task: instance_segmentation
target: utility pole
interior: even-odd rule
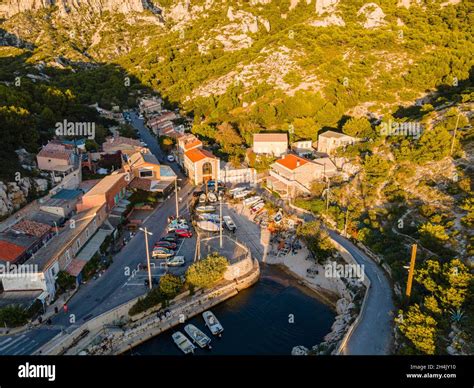
[[[220,207],[220,248],[222,249],[223,242],[222,227],[222,196],[223,198],[222,192],[219,193]]]
[[[347,237],[347,232],[348,220],[349,210],[350,209],[346,208],[346,213],[344,227],[344,236]]]
[[[326,198],[326,211],[328,211],[329,206],[329,202],[330,186],[330,178],[328,177],[326,177],[327,181]]]
[[[406,290],[406,297],[410,297],[411,294],[412,284],[414,272],[416,258],[417,248],[417,244],[413,244],[412,247],[411,259],[410,264],[408,278]]]
[[[176,210],[176,217],[177,221],[179,217],[179,212],[178,195],[178,187],[177,180],[178,182],[178,178],[176,175],[175,184],[175,192]]]
[[[461,112],[459,112],[457,118],[453,134],[452,142],[451,144],[450,155],[452,155],[454,150],[455,140],[458,126],[460,118]]]
[[[150,258],[148,240],[148,235],[153,235],[153,233],[147,231],[147,230],[146,226],[145,228],[139,228],[139,230],[143,231],[145,235],[145,239],[146,251],[147,258],[148,276],[149,284],[149,288],[151,291],[153,287],[152,282],[151,269]]]

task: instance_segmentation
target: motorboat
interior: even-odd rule
[[[216,223],[211,221],[198,221],[197,224],[197,226],[201,229],[205,231],[212,232],[217,232],[220,230],[220,226]]]
[[[261,200],[261,197],[259,196],[251,196],[253,197],[246,198],[243,202],[244,206],[251,206]]]
[[[252,193],[251,192],[250,190],[243,190],[238,192],[233,195],[234,199],[237,199],[244,198],[248,195]]]
[[[217,336],[221,336],[221,335],[224,330],[222,326],[215,316],[211,311],[206,311],[202,313],[202,315],[206,325],[213,335]]]
[[[184,331],[186,332],[193,342],[197,344],[200,348],[204,348],[208,347],[210,350],[211,348],[210,344],[211,340],[208,336],[195,326],[193,324],[189,324],[184,327]]]
[[[193,344],[184,334],[179,331],[176,332],[172,334],[172,338],[175,343],[178,347],[184,354],[188,354],[193,353],[196,348]]]
[[[200,206],[196,207],[196,211],[200,213],[211,213],[215,211],[217,209],[213,206],[207,205],[209,206]]]
[[[209,201],[209,202],[213,203],[217,202],[218,199],[216,194],[212,192],[209,192],[207,196],[207,198]]]
[[[208,221],[219,222],[220,218],[219,215],[215,214],[203,213],[204,214],[199,214],[199,219],[204,221]]]

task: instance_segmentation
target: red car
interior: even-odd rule
[[[185,238],[189,238],[192,237],[193,234],[192,233],[190,230],[182,229],[177,229],[179,230],[175,230],[175,232],[176,236]]]
[[[154,247],[162,247],[175,250],[177,248],[177,244],[175,243],[170,242],[166,241],[159,241],[155,243]]]

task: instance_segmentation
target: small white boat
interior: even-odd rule
[[[198,206],[197,208],[196,206],[196,211],[202,213],[208,213],[213,212],[217,209],[213,206]]]
[[[205,231],[212,232],[217,232],[220,230],[220,226],[216,223],[211,221],[198,221],[197,224],[197,226],[201,229]]]
[[[233,195],[237,193],[248,189],[247,187],[236,187],[238,188],[234,188],[229,190],[229,194]]]
[[[192,343],[184,334],[179,331],[178,331],[172,334],[173,341],[175,342],[175,343],[180,349],[185,354],[193,353],[196,348]]]
[[[203,213],[204,214],[199,214],[199,219],[204,221],[208,221],[219,222],[219,215],[215,214]]]
[[[222,326],[215,316],[211,311],[206,311],[202,313],[202,315],[206,324],[206,325],[213,335],[221,336],[221,335],[224,330]]]
[[[189,324],[184,327],[184,331],[186,332],[193,342],[197,344],[199,347],[204,348],[209,347],[207,348],[211,349],[210,343],[211,339],[195,326],[191,324]]]
[[[215,193],[211,192],[209,192],[207,196],[207,198],[209,201],[209,202],[213,203],[217,202],[218,199]]]
[[[253,213],[257,212],[262,209],[265,205],[263,202],[260,202],[256,204],[252,207],[251,212],[252,210],[252,214]]]
[[[250,206],[256,203],[261,200],[261,197],[259,196],[253,196],[248,198],[243,201],[244,206]]]
[[[207,200],[206,194],[201,194],[199,197],[199,203],[206,203],[206,198]]]
[[[238,192],[233,195],[234,199],[237,199],[244,198],[252,192],[249,190],[243,190]]]

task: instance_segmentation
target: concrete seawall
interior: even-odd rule
[[[178,304],[169,309],[171,314],[168,319],[162,320],[155,315],[135,323],[133,328],[124,332],[123,337],[119,337],[118,346],[112,346],[109,354],[117,355],[123,353],[165,331],[184,322],[190,318],[201,313],[226,300],[236,295],[241,291],[253,285],[258,281],[260,273],[259,265],[257,261],[253,259],[253,267],[249,272],[233,281],[227,282],[213,289],[205,291],[200,295],[189,296],[185,298]]]

